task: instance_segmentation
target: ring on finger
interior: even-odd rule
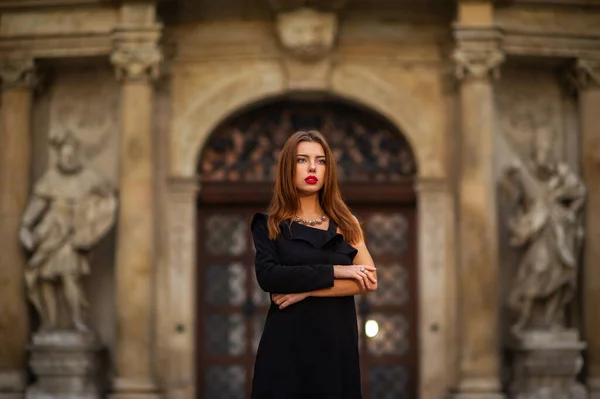
[[[363,273],[365,272],[365,268],[364,267],[360,267],[359,271],[360,269],[360,272],[364,272]]]

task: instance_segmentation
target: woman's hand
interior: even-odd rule
[[[370,273],[376,271],[376,268],[374,266],[364,265],[334,265],[334,278],[339,279],[352,279],[357,281],[362,289],[365,291],[371,290],[373,284],[376,288],[377,281],[375,277]]]
[[[271,294],[272,299],[279,307],[279,309],[283,309],[293,304],[301,301],[310,296],[309,293],[294,293],[290,294]]]

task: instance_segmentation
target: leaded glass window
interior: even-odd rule
[[[372,114],[344,104],[329,104],[325,107],[319,103],[307,103],[283,101],[263,106],[257,110],[235,117],[219,126],[211,136],[203,151],[198,172],[203,182],[269,182],[274,180],[278,156],[287,138],[297,130],[315,129],[323,133],[332,149],[338,168],[338,181],[367,182],[395,182],[415,175],[416,169],[414,157],[408,144],[400,133],[391,127],[391,124]]]

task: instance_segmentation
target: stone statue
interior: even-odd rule
[[[508,221],[508,227],[511,235],[510,244],[524,249],[508,299],[508,306],[518,314],[518,319],[511,329],[518,338],[524,329],[554,331],[566,328],[565,313],[566,305],[573,299],[576,286],[577,260],[584,234],[579,215],[585,199],[586,190],[583,183],[568,165],[554,160],[551,151],[550,141],[545,137],[536,144],[533,153],[533,165],[517,164],[508,168],[503,177],[504,188],[511,194],[515,210]]]
[[[285,49],[289,51],[291,55],[303,61],[314,61],[324,57],[330,52],[333,46],[337,32],[337,14],[330,12],[322,12],[307,8],[300,9],[288,12],[282,12],[277,15],[277,27],[281,43]]]
[[[32,252],[25,271],[25,277],[29,297],[41,319],[41,331],[51,331],[59,328],[58,313],[61,293],[64,298],[71,323],[70,327],[82,332],[89,331],[82,317],[82,309],[86,305],[80,281],[81,276],[89,274],[90,270],[86,257],[87,252],[104,236],[114,223],[117,203],[114,191],[105,180],[84,165],[79,156],[79,144],[71,134],[67,133],[59,137],[52,137],[51,142],[57,153],[57,164],[48,170],[35,184],[31,199],[23,216],[20,238],[26,249]]]

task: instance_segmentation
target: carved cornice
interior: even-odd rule
[[[116,75],[119,80],[154,80],[158,78],[160,74],[160,67],[163,60],[163,55],[161,50],[158,45],[158,40],[160,37],[162,26],[156,25],[150,28],[118,28],[113,35],[113,49],[109,59],[115,67]]]
[[[269,3],[272,9],[276,12],[284,12],[307,7],[324,11],[339,11],[344,8],[348,0],[269,0]]]
[[[39,8],[58,7],[72,6],[89,5],[95,5],[108,2],[103,0],[0,0],[0,10],[7,9]]]
[[[461,80],[466,79],[497,79],[499,75],[499,67],[505,59],[505,55],[500,48],[500,33],[497,29],[491,28],[482,28],[462,27],[457,25],[454,30],[457,46],[452,55],[456,68],[455,73],[457,78]]]
[[[573,82],[578,89],[581,90],[592,87],[600,88],[600,58],[593,59],[580,58],[576,60],[574,67]]]
[[[9,58],[0,60],[0,77],[2,81],[2,85],[3,89],[22,88],[32,89],[37,85],[39,81],[35,66],[34,60],[31,58],[26,58],[14,59]]]

